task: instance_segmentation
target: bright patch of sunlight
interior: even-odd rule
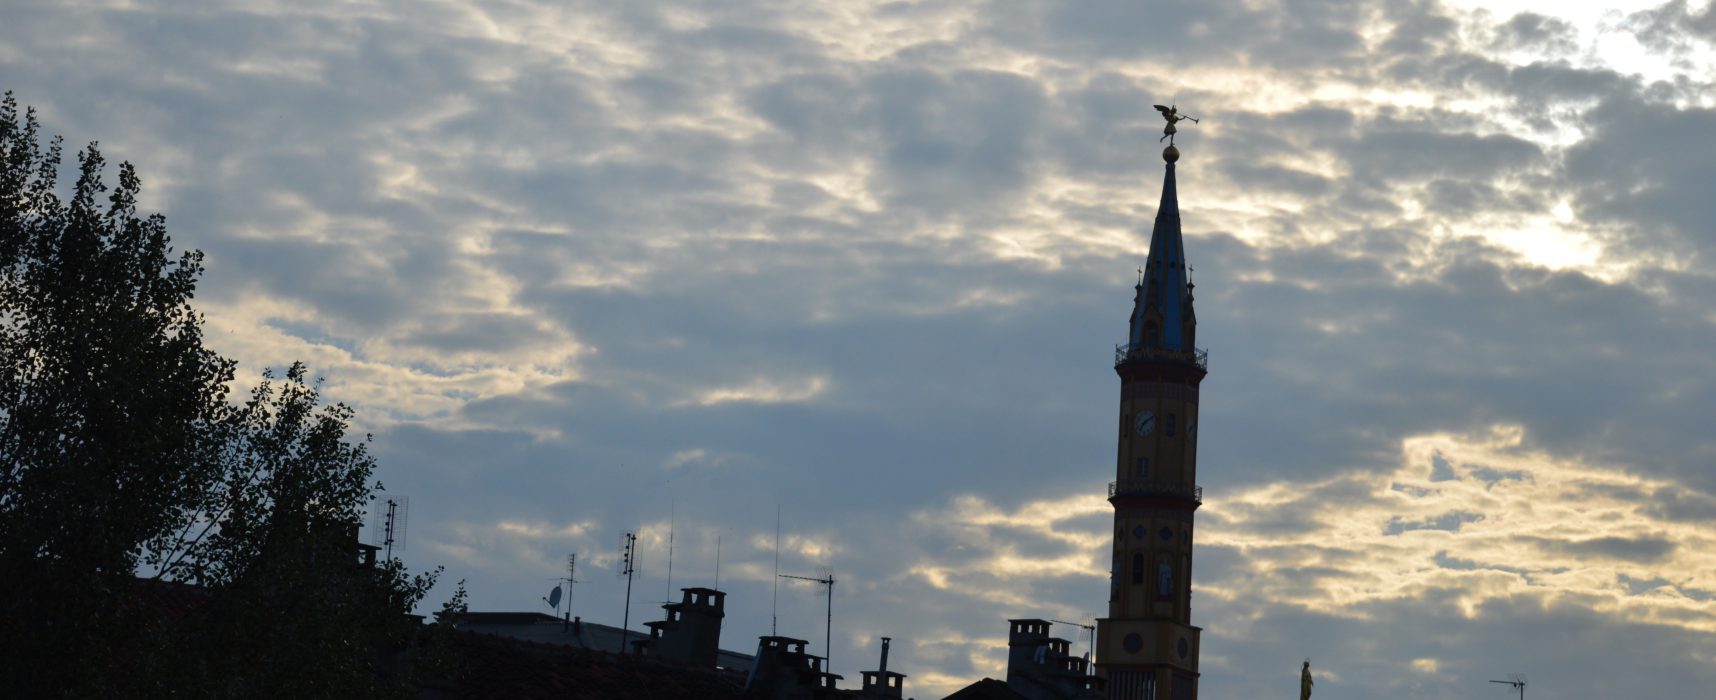
[[[804,379],[794,380],[778,380],[766,378],[758,378],[741,385],[715,388],[705,390],[689,401],[674,404],[683,405],[690,403],[706,407],[726,403],[756,403],[765,404],[805,402],[822,395],[832,382],[825,376],[815,376]]]

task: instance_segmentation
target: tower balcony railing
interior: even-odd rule
[[[1110,498],[1121,496],[1158,496],[1175,498],[1202,503],[1202,486],[1183,481],[1160,479],[1126,479],[1109,483],[1108,494]]]
[[[1136,346],[1123,342],[1115,347],[1115,362],[1116,366],[1133,361],[1149,360],[1186,363],[1194,365],[1200,369],[1207,371],[1208,350],[1193,348],[1189,350],[1175,350],[1151,347],[1142,345]]]

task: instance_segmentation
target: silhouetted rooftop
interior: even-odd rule
[[[1004,681],[988,678],[984,678],[965,687],[948,696],[942,700],[1030,700],[1028,697],[1010,688]]]
[[[613,653],[620,653],[623,647],[628,655],[634,650],[631,643],[650,638],[649,630],[633,630],[622,638],[622,629],[586,621],[570,624],[551,615],[535,612],[469,612],[461,615],[458,628],[463,631],[495,635],[523,641]],[[723,650],[717,652],[716,665],[721,668],[747,672],[752,668],[752,655]]]
[[[458,667],[454,682],[442,692],[425,693],[429,697],[583,700],[664,700],[684,699],[733,700],[743,697],[743,672],[693,668],[644,656],[603,652],[560,644],[539,643],[462,630],[455,635],[454,644]]]

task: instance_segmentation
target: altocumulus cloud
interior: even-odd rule
[[[387,486],[412,497],[411,563],[446,563],[484,609],[530,608],[573,550],[591,573],[576,599],[585,618],[618,622],[623,588],[609,575],[622,531],[643,533],[642,601],[668,595],[666,543],[675,542],[674,586],[719,581],[731,591],[726,646],[743,649],[768,629],[819,640],[822,599],[809,587],[785,587],[772,614],[775,506],[784,518],[781,571],[837,570],[834,667],[851,676],[887,634],[918,698],[1003,672],[1004,616],[1086,619],[1104,611],[1114,391],[1105,348],[1119,337],[1160,182],[1155,104],[1174,102],[1205,121],[1181,132],[1180,196],[1212,373],[1205,385],[1200,475],[1207,488],[1194,590],[1209,698],[1283,693],[1304,655],[1325,669],[1317,697],[1467,698],[1495,674],[1522,670],[1554,697],[1677,697],[1716,682],[1709,533],[1716,520],[1716,384],[1709,238],[1716,143],[1710,3],[1682,1],[1607,13],[1549,2],[1353,2],[1346,0],[875,2],[309,2],[12,3],[0,10],[0,76],[55,131],[136,163],[181,245],[210,253],[202,297],[214,345],[250,372],[304,358],[374,431]]]

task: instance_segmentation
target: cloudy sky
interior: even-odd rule
[[[580,555],[574,613],[618,625],[625,585],[614,573],[622,533],[643,537],[631,622],[656,618],[669,587],[715,584],[731,592],[723,646],[748,651],[770,629],[777,508],[782,573],[836,572],[833,668],[855,682],[887,635],[911,695],[928,699],[1003,669],[1007,617],[1088,620],[1104,612],[1117,381],[1112,371],[1163,177],[1155,103],[1175,103],[1205,121],[1182,130],[1179,193],[1211,373],[1205,382],[1193,622],[1203,626],[1203,697],[1288,697],[1310,656],[1321,699],[1506,697],[1490,680],[1525,672],[1538,698],[1689,698],[1716,683],[1716,17],[1707,0],[1599,4],[1564,0],[1054,0],[370,1],[12,0],[0,7],[0,86],[37,108],[47,129],[135,163],[180,246],[205,250],[209,269],[198,298],[215,349],[241,362],[244,380],[301,358],[362,415],[389,491],[411,499],[406,562],[467,580],[477,610],[537,610],[569,552]],[[778,630],[821,643],[823,600],[814,584],[780,587]]]

